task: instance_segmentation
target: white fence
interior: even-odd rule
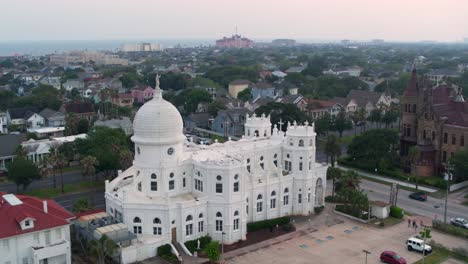
[[[450,191],[455,191],[463,188],[468,186],[468,181],[463,181],[465,182],[461,182],[456,184],[451,184],[450,187]]]

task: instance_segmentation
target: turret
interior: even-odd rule
[[[267,115],[263,114],[259,117],[254,114],[255,115],[249,116],[248,115],[246,120],[245,127],[245,137],[250,138],[256,137],[260,138],[264,138],[272,136],[271,135],[271,126],[270,115],[266,116]]]

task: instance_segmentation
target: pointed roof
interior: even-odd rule
[[[419,92],[419,86],[417,77],[416,68],[413,68],[411,77],[404,92],[404,96],[417,96]]]

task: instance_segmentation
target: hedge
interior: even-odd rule
[[[192,253],[198,251],[197,249],[198,239],[200,242],[200,251],[203,251],[207,245],[211,242],[212,238],[208,236],[204,236],[197,239],[191,240],[184,243],[188,250]]]
[[[323,211],[324,207],[323,205],[321,206],[314,207],[314,212],[317,214]]]
[[[282,225],[289,224],[290,220],[290,218],[288,217],[281,217],[279,218],[278,218],[267,220],[250,223],[247,224],[247,231],[250,232],[251,232],[263,229],[267,229],[273,227],[274,227],[277,225],[281,226]]]
[[[400,219],[403,218],[404,214],[404,212],[402,208],[395,206],[391,206],[390,209],[390,216]]]
[[[356,215],[356,214],[352,212],[351,207],[350,205],[344,204],[342,205],[336,205],[335,210],[349,215],[351,216],[365,220],[368,220],[368,216],[366,215]]]
[[[325,202],[340,203],[345,203],[346,201],[339,197],[335,194],[335,196],[331,196],[331,195],[325,197]]]
[[[437,220],[433,220],[432,225],[435,230],[439,230],[439,231],[463,238],[468,239],[468,229],[464,229],[450,224],[446,224],[441,221]]]
[[[408,181],[408,178],[410,178],[410,182],[416,183],[416,179],[419,185],[423,185],[435,187],[441,189],[446,189],[446,182],[443,178],[435,177],[416,177],[402,172],[397,170],[391,170],[387,169],[379,168],[377,174],[393,178],[404,181]],[[343,158],[338,160],[338,164],[363,170],[368,172],[375,173],[375,165],[370,164],[363,161],[353,161],[348,158]]]

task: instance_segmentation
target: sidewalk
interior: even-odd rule
[[[372,178],[390,183],[395,183],[401,186],[403,186],[416,189],[416,185],[414,184],[386,177],[374,174],[361,170],[353,168],[347,167],[342,166],[337,164],[336,167],[347,171],[348,170],[353,170],[359,173],[360,174],[370,178]],[[437,192],[439,190],[431,188],[418,185],[418,190],[431,193]]]

